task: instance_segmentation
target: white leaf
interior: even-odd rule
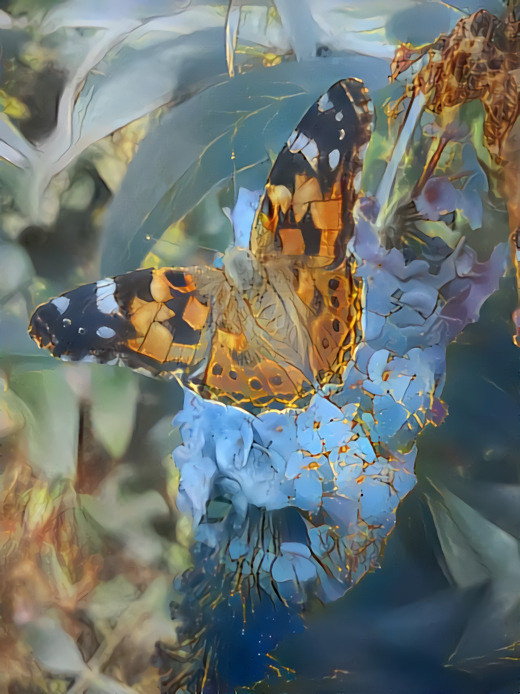
[[[203,82],[207,83],[211,75],[221,74],[225,67],[220,31],[210,30],[178,37],[166,35],[144,46],[127,44],[101,64],[95,74],[90,74],[75,107],[72,122],[73,153],[75,157],[89,145],[134,120],[154,110],[174,98],[176,89],[183,88],[189,82],[186,73],[194,76],[203,69]],[[70,159],[70,153],[65,159]]]
[[[118,0],[70,0],[59,4],[47,13],[39,28],[44,33],[48,34],[65,27],[94,27],[107,28],[121,23],[122,17],[135,19],[139,21],[148,21],[151,17],[169,15],[180,11],[189,4],[186,0],[125,0],[124,5]]]
[[[44,668],[53,674],[68,675],[76,676],[85,670],[86,666],[73,638],[63,630],[59,623],[48,617],[42,617],[23,626],[22,633],[24,638],[32,650],[35,657]]]
[[[11,122],[7,115],[3,112],[0,116],[0,156],[16,166],[24,168],[28,167],[35,156],[35,152],[33,147],[23,136]]]
[[[297,60],[302,60],[309,59],[315,56],[316,52],[317,44],[319,40],[318,28],[315,22],[307,0],[301,0],[297,3],[291,2],[291,0],[273,0],[280,16],[284,30],[288,36]]]
[[[13,25],[13,20],[10,15],[6,12],[2,10],[0,10],[0,28],[3,29],[8,29],[12,27]]]

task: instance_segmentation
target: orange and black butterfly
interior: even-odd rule
[[[372,110],[367,91],[360,80],[348,79],[336,83],[306,113],[273,165],[254,220],[249,248],[233,248],[224,255],[222,269],[209,267],[144,269],[79,287],[39,306],[32,317],[29,330],[36,343],[64,360],[123,364],[159,375],[174,376],[203,395],[235,403],[258,406],[276,402],[291,406],[321,385],[338,380],[359,335],[360,288],[353,278],[352,260],[347,257],[347,243],[354,230],[353,209],[358,190],[363,154],[371,134]]]

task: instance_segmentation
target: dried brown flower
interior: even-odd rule
[[[449,35],[442,34],[434,44],[419,48],[404,45],[399,48],[392,63],[392,80],[396,78],[419,60],[428,55],[427,62],[416,74],[404,97],[422,92],[426,98],[426,109],[441,115],[448,109],[454,108],[471,101],[478,100],[483,104],[485,111],[484,133],[486,146],[497,161],[501,161],[503,145],[519,113],[520,47],[519,23],[512,18],[503,21],[482,9],[467,18],[460,20]]]

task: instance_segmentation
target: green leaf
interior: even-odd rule
[[[130,466],[120,465],[104,481],[100,491],[95,497],[86,495],[82,498],[82,504],[86,511],[105,531],[124,545],[127,552],[146,564],[158,563],[164,559],[166,542],[157,533],[153,524],[156,519],[168,517],[170,513],[165,500],[157,491],[151,489],[133,494],[128,488],[128,483],[133,474]]]
[[[481,585],[487,588],[479,608],[474,610],[470,620],[451,659],[454,664],[464,662],[467,667],[476,667],[476,658],[485,658],[494,661],[501,656],[495,652],[512,646],[520,640],[520,630],[518,618],[520,606],[518,591],[520,580],[520,558],[519,545],[516,538],[484,517],[481,513],[444,487],[437,486],[426,494],[434,520],[447,569],[455,583],[462,588],[471,588]],[[501,657],[508,657],[506,652]]]
[[[416,3],[413,10],[409,7],[396,12],[389,20],[386,27],[386,35],[389,42],[394,44],[407,43],[418,46],[433,42],[442,33],[447,33],[451,31],[458,20],[464,16],[462,12],[458,11],[447,3],[437,2]]]
[[[29,336],[27,331],[28,325],[28,319],[15,315],[0,307],[0,359],[10,361],[14,357],[31,357],[51,368],[52,368],[52,362],[47,355],[43,354]]]
[[[10,387],[27,405],[29,412],[26,423],[26,432],[31,462],[50,480],[57,478],[71,478],[75,476],[77,456],[79,413],[78,400],[68,379],[76,380],[82,376],[78,369],[68,369],[63,365],[56,364],[56,368],[40,371],[32,371],[28,366],[13,370],[10,381]]]
[[[33,274],[33,268],[29,257],[24,249],[13,243],[0,243],[0,300],[12,294],[22,287],[28,284]]]
[[[503,530],[486,519],[477,511],[447,489],[437,487],[438,493],[428,494],[428,499],[435,523],[448,570],[456,583],[460,586],[466,588],[477,585],[488,580],[494,576],[503,580],[507,577],[515,577],[515,582],[520,579],[520,560],[517,540]]]
[[[361,77],[371,90],[379,88],[385,83],[388,68],[385,62],[372,58],[353,56],[345,59],[317,59],[303,63],[285,63],[273,68],[246,73],[210,88],[172,109],[161,121],[158,127],[144,139],[107,214],[102,246],[102,269],[104,274],[114,274],[138,267],[157,238],[172,224],[183,218],[208,193],[223,186],[232,179],[236,190],[241,186],[262,187],[272,159],[279,152],[290,133],[309,106],[337,80],[350,76]],[[255,168],[255,181],[248,175]]]
[[[59,623],[48,617],[42,617],[25,625],[22,629],[22,635],[32,650],[33,654],[46,671],[56,675],[63,675],[76,676],[86,670],[86,666],[79,650],[72,636],[65,632]]]
[[[130,442],[133,433],[139,388],[136,375],[125,369],[102,367],[91,369],[91,413],[93,432],[98,440],[112,457],[119,458],[124,454]]]
[[[212,28],[183,35],[157,33],[151,36],[140,36],[106,57],[95,72],[90,74],[75,105],[72,126],[73,132],[72,137],[76,153],[121,127],[167,103],[174,96],[177,101],[189,92],[203,89],[218,79],[226,70],[220,28]]]

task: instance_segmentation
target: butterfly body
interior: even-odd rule
[[[252,230],[250,248],[232,248],[224,255],[222,267],[166,268],[140,270],[80,287],[40,306],[31,319],[30,334],[40,345],[62,359],[122,363],[159,375],[175,376],[204,395],[244,405],[261,406],[274,402],[293,406],[322,385],[338,379],[360,334],[360,288],[353,276],[352,260],[346,256],[346,245],[353,231],[353,209],[361,166],[362,152],[370,137],[371,117],[366,90],[358,80],[344,80],[334,85],[306,114],[274,164],[258,208]]]

